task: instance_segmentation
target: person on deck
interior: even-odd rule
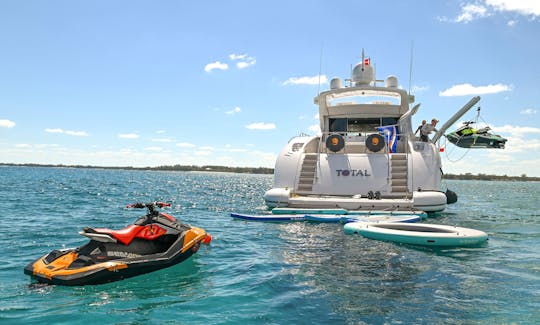
[[[421,141],[428,142],[429,142],[429,138],[428,136],[431,132],[435,131],[435,132],[439,131],[435,128],[438,122],[438,120],[434,118],[433,117],[430,124],[426,124],[422,126],[420,131],[421,137]]]
[[[422,120],[420,127],[419,125],[414,134],[416,136],[417,133],[421,132],[422,127],[428,122],[426,120]]]

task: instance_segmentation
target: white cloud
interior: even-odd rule
[[[193,148],[197,146],[191,143],[185,142],[180,142],[182,143],[177,143],[176,146],[184,148]]]
[[[473,3],[465,3],[460,7],[461,11],[457,17],[453,19],[449,19],[445,17],[439,18],[440,21],[447,22],[468,23],[474,20],[491,16],[501,12],[519,14],[517,15],[527,16],[535,18],[540,17],[540,1],[534,0],[485,0],[481,1],[476,1]],[[512,28],[518,22],[514,19],[508,21],[507,25]]]
[[[241,112],[241,108],[240,107],[236,107],[231,110],[224,113],[230,115],[236,114]]]
[[[227,70],[228,68],[228,64],[219,62],[220,61],[215,61],[217,62],[210,63],[205,66],[204,70],[209,73],[210,72],[213,70],[217,69],[220,70]]]
[[[256,130],[269,130],[277,128],[275,127],[277,126],[273,123],[267,123],[259,122],[257,123],[252,123],[246,126],[247,129]]]
[[[253,65],[256,63],[256,59],[246,54],[230,54],[228,58],[232,61],[240,61],[236,63],[237,68],[239,69],[243,69]]]
[[[254,60],[250,61],[245,61],[239,62],[237,63],[237,67],[238,69],[242,69],[246,68],[255,64],[257,62]]]
[[[529,16],[540,16],[540,1],[534,0],[485,0],[485,3],[493,7],[495,10],[500,11],[514,12],[522,15]]]
[[[0,119],[0,127],[7,128],[12,128],[17,124],[14,122],[6,119],[2,119],[1,121]]]
[[[56,128],[54,129],[48,128],[44,130],[46,131],[44,132],[51,133],[62,133],[64,132],[63,129]]]
[[[526,115],[533,115],[537,114],[537,110],[535,109],[530,108],[528,109],[523,110],[519,113],[521,114]]]
[[[77,136],[87,136],[90,134],[86,133],[88,132],[82,131],[64,130],[60,128],[46,128],[44,131],[48,133],[64,134],[68,135]]]
[[[230,54],[229,57],[229,59],[233,61],[236,60],[244,60],[247,56],[247,54],[240,54],[242,55],[236,54]]]
[[[491,127],[494,132],[508,133],[513,135],[516,136],[522,136],[527,133],[540,133],[540,128],[538,128],[534,127],[505,125],[500,127],[494,126]]]
[[[139,135],[134,133],[130,133],[126,134],[118,134],[118,137],[124,139],[135,139],[139,138]]]
[[[199,148],[200,150],[207,151],[213,151],[214,149],[213,147],[209,146],[203,146]]]
[[[325,74],[320,76],[316,76],[310,77],[307,76],[303,77],[292,77],[288,79],[281,84],[285,85],[313,85],[324,84],[328,83],[328,80]]]
[[[88,136],[88,133],[84,131],[75,131],[67,130],[66,129],[65,134],[76,136]]]
[[[156,131],[156,134],[162,134],[166,132],[165,130],[160,130]]]
[[[492,94],[511,90],[511,86],[506,85],[502,84],[498,84],[483,86],[474,86],[470,84],[467,83],[455,85],[441,92],[439,92],[439,96],[458,96],[473,95]]]
[[[195,155],[200,156],[207,156],[212,154],[213,153],[212,151],[198,150],[199,151],[195,151]]]
[[[461,7],[461,13],[455,20],[455,22],[462,22],[467,23],[475,19],[476,19],[488,16],[487,8],[481,5],[470,4],[466,4]]]
[[[29,144],[16,144],[15,147],[18,148],[30,148],[33,146]]]

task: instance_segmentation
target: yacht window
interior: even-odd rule
[[[294,143],[292,146],[292,151],[294,152],[298,151],[303,147],[304,143]]]
[[[398,118],[392,117],[383,117],[381,123],[382,126],[389,125],[396,125],[398,122]]]
[[[347,132],[347,118],[335,118],[337,119],[330,118],[329,121],[330,126],[329,131],[332,132]]]
[[[380,119],[377,118],[373,119],[365,119],[367,118],[359,119],[352,118],[348,119],[348,132],[355,133],[372,133],[376,131],[376,128],[380,126]]]
[[[351,133],[360,134],[367,134],[376,133],[378,127],[388,125],[396,125],[398,122],[398,118],[392,117],[384,117],[382,118],[329,118],[329,132]]]

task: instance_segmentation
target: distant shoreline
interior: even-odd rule
[[[232,167],[207,165],[203,166],[189,165],[180,165],[149,167],[133,167],[125,166],[121,167],[99,166],[79,165],[47,164],[35,164],[27,163],[23,164],[7,163],[0,163],[0,166],[19,167],[32,167],[67,168],[96,169],[125,170],[156,171],[193,171],[216,172],[245,173],[243,174],[274,174],[274,168],[254,167]],[[451,180],[474,180],[497,181],[540,181],[540,177],[530,177],[523,174],[519,176],[496,175],[480,174],[474,175],[470,173],[464,174],[444,174],[442,179]]]
[[[273,174],[273,168],[255,167],[235,167],[219,166],[207,165],[203,166],[189,165],[175,165],[169,166],[147,167],[118,166],[120,167],[107,166],[73,165],[55,164],[38,164],[26,163],[22,164],[8,163],[0,163],[0,166],[23,167],[38,167],[61,168],[70,168],[93,169],[127,170],[154,171],[195,171],[218,172],[244,173],[251,174]]]

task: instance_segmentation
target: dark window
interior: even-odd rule
[[[396,125],[398,121],[398,119],[394,117],[383,117],[382,120],[382,126],[389,125]]]
[[[398,118],[392,117],[385,117],[381,118],[330,118],[329,121],[330,124],[329,131],[332,132],[366,134],[376,133],[378,127],[388,125],[396,125],[398,122]]]
[[[329,119],[330,125],[329,131],[332,132],[347,132],[347,118],[342,118],[332,119],[333,118]]]

